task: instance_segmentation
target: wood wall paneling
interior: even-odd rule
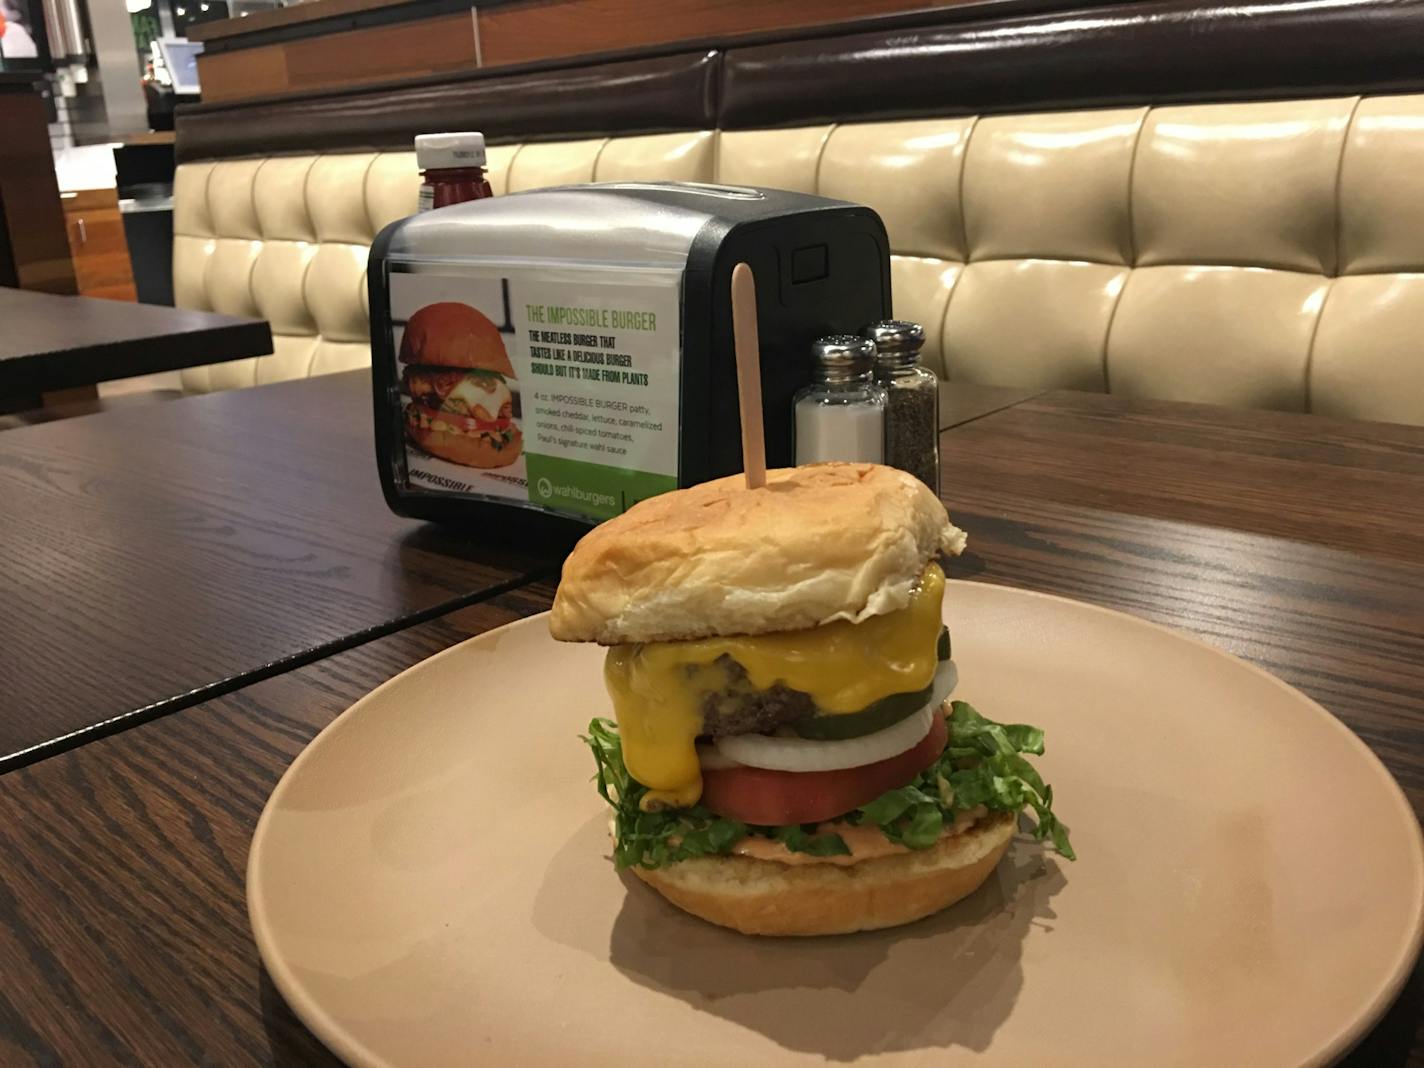
[[[283,93],[289,90],[286,65],[286,46],[281,43],[229,52],[199,54],[198,69],[203,101],[207,103],[223,102]]]
[[[479,20],[483,65],[495,66],[709,38],[721,39],[738,35],[821,25],[862,17],[896,13],[924,6],[899,0],[765,0],[680,0],[664,3],[648,3],[643,0],[534,0],[479,10]]]
[[[197,39],[221,40],[234,51],[204,53],[198,60],[205,102],[223,102],[477,68],[564,58],[698,40],[722,41],[744,35],[788,30],[913,10],[922,5],[900,0],[765,0],[671,0],[657,5],[640,0],[531,0],[361,29],[350,29],[243,48],[244,33],[288,30],[301,34],[301,23],[395,5],[394,0],[315,0],[292,7],[194,28]]]
[[[205,102],[231,101],[259,96],[313,90],[470,69],[478,66],[474,18],[472,11],[437,18],[355,30],[199,57],[199,72]]]
[[[293,42],[287,46],[288,81],[293,89],[308,89],[473,68],[477,65],[474,12],[465,12],[417,22],[400,23]]]
[[[237,36],[297,25],[302,23],[351,15],[387,7],[396,7],[407,4],[410,0],[303,0],[303,2],[264,11],[253,11],[240,18],[232,18],[191,26],[186,33],[190,40],[209,42]]]

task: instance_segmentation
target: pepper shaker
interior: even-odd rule
[[[812,344],[812,383],[799,391],[794,398],[796,464],[838,460],[847,461],[884,462],[885,392],[873,382],[874,343],[856,335],[837,335],[822,338]]]
[[[939,380],[935,374],[920,364],[920,353],[924,343],[924,330],[919,324],[898,320],[888,320],[871,324],[863,332],[876,345],[875,378],[885,391],[885,463],[914,475],[938,494],[940,488],[939,427]]]

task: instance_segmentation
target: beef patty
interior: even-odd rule
[[[702,707],[704,722],[703,732],[713,737],[758,732],[769,732],[780,726],[813,716],[816,712],[816,707],[810,695],[779,684],[765,690],[752,689],[744,667],[726,653],[714,661],[727,675],[727,688],[704,695]]]

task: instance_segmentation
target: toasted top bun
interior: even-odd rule
[[[914,582],[937,552],[960,553],[966,536],[951,524],[941,500],[919,480],[897,469],[871,464],[831,463],[768,471],[766,487],[748,491],[741,474],[647,499],[586,534],[566,561],[551,614],[550,633],[561,641],[595,641],[605,645],[769,633],[807,628],[838,620],[858,621],[906,607]]]
[[[489,318],[470,306],[457,302],[440,302],[422,307],[413,314],[406,324],[400,347],[399,360],[406,363],[497,372],[507,377],[514,377],[514,371],[498,328]]]

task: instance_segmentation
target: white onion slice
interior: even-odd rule
[[[957,685],[957,669],[953,660],[946,660],[939,663],[932,685],[931,705],[937,709],[947,699]]]
[[[793,772],[829,771],[857,767],[888,759],[914,747],[930,732],[936,713],[936,706],[927,706],[881,731],[854,738],[830,741],[760,734],[748,734],[719,737],[714,741],[721,755],[752,767]]]
[[[715,745],[708,743],[696,745],[696,753],[701,767],[705,770],[723,770],[743,766],[719,752]]]
[[[898,755],[914,747],[928,734],[943,702],[957,684],[957,670],[951,659],[939,663],[932,685],[932,697],[923,709],[880,731],[855,738],[829,741],[761,734],[749,734],[719,737],[714,740],[714,748],[721,756],[734,762],[764,769],[798,772],[837,770],[866,765]],[[700,757],[707,747],[699,747]],[[704,759],[702,766],[712,768]]]

